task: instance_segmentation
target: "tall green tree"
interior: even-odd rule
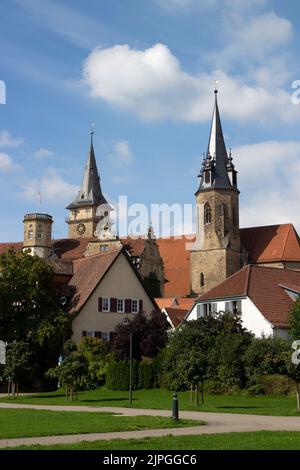
[[[292,341],[300,341],[300,295],[294,305],[289,317],[289,334]],[[291,353],[287,355],[286,360],[287,368],[287,372],[290,377],[295,381],[297,401],[297,408],[300,412],[300,364],[294,364],[292,361],[292,348]],[[297,357],[300,358],[300,352]]]
[[[71,318],[62,310],[53,280],[53,270],[45,261],[36,256],[21,252],[17,253],[12,250],[0,255],[0,338],[10,344],[14,342],[25,342],[31,354],[32,369],[35,367],[34,375],[43,376],[45,371],[55,363],[62,347],[63,339],[69,337],[71,330]]]

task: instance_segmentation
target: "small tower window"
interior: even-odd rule
[[[211,209],[209,205],[210,204],[206,204],[204,210],[204,223],[207,224],[211,224]]]
[[[43,232],[40,230],[38,230],[37,233],[37,239],[41,240],[43,237]]]
[[[205,183],[209,184],[210,182],[210,173],[209,171],[205,171]]]
[[[28,233],[28,238],[29,240],[33,240],[34,236],[33,235],[33,230],[29,230]]]
[[[200,275],[200,285],[202,288],[205,284],[204,279],[204,274],[203,271]]]

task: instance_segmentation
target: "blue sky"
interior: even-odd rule
[[[103,191],[112,202],[117,201],[120,195],[127,195],[130,203],[193,203],[202,153],[206,150],[213,104],[213,80],[219,79],[219,102],[226,144],[233,149],[234,160],[239,176],[241,226],[291,222],[300,230],[300,138],[299,134],[300,106],[292,103],[292,82],[300,78],[298,46],[300,3],[296,0],[126,0],[56,0],[2,0],[0,12],[0,80],[5,81],[7,90],[6,105],[0,104],[0,180],[2,192],[1,223],[1,241],[22,240],[22,215],[37,210],[38,190],[42,195],[42,204],[39,210],[54,215],[54,238],[61,238],[67,235],[65,206],[72,200],[80,184],[89,143],[89,132],[92,121],[96,124],[94,142]]]

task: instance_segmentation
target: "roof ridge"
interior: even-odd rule
[[[286,237],[283,247],[281,255],[281,258],[283,258],[287,244],[289,237],[291,229],[292,224],[289,224],[289,227]]]
[[[252,265],[250,264],[246,266],[248,267],[246,268],[248,268],[245,282],[245,286],[244,295],[247,295],[248,293],[250,279],[251,269]]]

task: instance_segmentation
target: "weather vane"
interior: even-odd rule
[[[214,80],[215,88],[214,90],[216,94],[218,91],[218,84],[221,82],[218,80]]]
[[[93,136],[94,133],[95,125],[94,121],[91,125],[91,133]]]

